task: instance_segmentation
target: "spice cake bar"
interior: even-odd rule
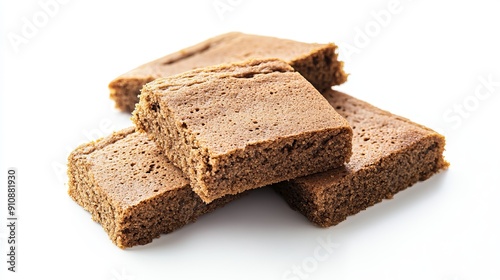
[[[165,152],[170,161],[181,169],[189,177],[194,191],[207,203],[228,194],[235,194],[274,183],[339,167],[349,160],[351,153],[352,130],[347,121],[339,115],[321,94],[297,72],[282,60],[270,59],[241,62],[198,69],[148,83],[143,87],[140,99],[132,118],[139,130],[147,132]]]
[[[389,199],[395,194],[419,181],[425,180],[434,174],[448,167],[448,163],[443,158],[445,143],[444,137],[430,129],[409,120],[379,109],[367,103],[354,98],[344,93],[328,90],[323,94],[334,109],[349,121],[353,129],[353,152],[350,162],[343,167],[320,173],[291,180],[284,186],[275,188],[285,199],[292,208],[300,212],[315,224],[324,227],[336,225],[347,218],[385,199]]]
[[[113,134],[96,142],[85,144],[79,147],[71,153],[68,160],[69,194],[78,204],[91,213],[92,219],[101,224],[111,239],[118,247],[123,248],[147,244],[164,233],[168,233],[196,220],[199,216],[224,205],[235,198],[235,196],[227,196],[206,205],[192,190],[187,179],[180,170],[170,163],[161,150],[144,134],[136,132],[132,127]]]
[[[343,70],[343,63],[337,60],[337,46],[331,43],[327,44],[306,43],[271,37],[232,32],[212,38],[198,44],[147,63],[116,78],[109,84],[110,96],[115,102],[118,109],[125,111],[132,112],[138,100],[138,96],[143,85],[157,78],[169,76],[197,68],[246,60],[253,58],[281,58],[287,62],[315,86],[320,91],[345,82],[347,77]]]

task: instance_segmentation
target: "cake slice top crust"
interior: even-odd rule
[[[143,65],[124,74],[119,78],[135,77],[140,76],[163,77],[210,65],[247,60],[251,58],[271,58],[275,57],[280,58],[289,63],[305,58],[311,53],[328,46],[336,47],[332,44],[304,43],[286,39],[248,34],[237,32],[230,32],[214,37],[196,45],[184,49],[151,62]],[[176,63],[180,61],[183,63]]]
[[[195,137],[195,145],[208,148],[212,155],[223,154],[232,150],[243,148],[247,145],[277,140],[282,137],[333,129],[351,129],[347,121],[338,114],[312,85],[284,61],[276,59],[254,60],[199,69],[173,76],[159,79],[145,85],[142,91],[140,104],[150,104],[150,110],[160,110],[162,115],[169,115],[177,121],[177,126]]]
[[[135,132],[135,127],[131,127],[94,142],[82,145],[70,155],[70,159],[86,161],[86,166],[94,177],[94,182],[100,182],[99,187],[116,206],[125,209],[169,191],[180,188],[189,187],[189,180],[185,178],[181,171],[169,162],[160,149],[158,149],[153,141],[149,140],[146,134]]]
[[[157,78],[170,76],[194,69],[226,63],[230,63],[252,59],[260,59],[279,58],[284,60],[309,81],[320,91],[327,89],[335,85],[339,85],[345,82],[348,76],[343,70],[343,62],[338,60],[337,47],[334,43],[325,44],[307,43],[272,37],[232,32],[214,37],[197,44],[147,63],[119,76],[110,82],[108,86],[110,90],[110,98],[115,100],[117,109],[129,112],[133,112],[135,104],[139,101],[140,90],[143,85]]]

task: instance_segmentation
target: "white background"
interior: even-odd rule
[[[252,1],[248,0],[162,1],[62,1],[47,12],[42,6],[50,0],[29,1],[1,1],[1,116],[0,161],[1,238],[0,279],[97,279],[116,280],[149,279],[438,279],[443,280],[500,279],[500,208],[498,127],[500,100],[500,6],[497,1],[389,1]],[[325,230],[314,226],[298,213],[293,211],[272,190],[262,189],[171,234],[165,235],[148,245],[122,250],[113,245],[101,227],[67,195],[67,180],[64,169],[68,153],[79,144],[131,125],[129,115],[117,111],[108,96],[107,84],[115,77],[143,63],[227,31],[237,31],[288,38],[308,42],[334,42],[342,46],[341,55],[350,74],[349,81],[338,89],[444,133],[447,138],[446,158],[451,162],[450,169],[346,220],[337,226]],[[18,273],[8,272],[6,261],[6,218],[7,170],[10,166],[18,168]],[[325,241],[333,244],[327,251],[321,246]],[[214,3],[229,9],[216,11]],[[30,23],[36,26],[27,33],[26,28]],[[482,80],[492,80],[487,88]],[[303,274],[294,274],[299,268]]]

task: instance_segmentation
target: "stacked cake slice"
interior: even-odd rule
[[[253,58],[278,58],[285,61],[303,76],[314,86],[321,91],[346,82],[347,76],[343,70],[343,63],[337,60],[337,46],[331,43],[327,44],[305,43],[278,38],[233,32],[223,34],[177,52],[165,56],[134,69],[116,78],[109,84],[110,96],[116,103],[116,107],[123,111],[132,112],[139,99],[140,89],[147,83],[157,78],[170,76],[198,68],[246,60]]]
[[[346,80],[341,64],[337,59],[334,44],[308,44],[273,38],[235,33],[230,33],[212,39],[181,52],[144,65],[111,82],[112,95],[120,109],[124,101],[136,103],[130,97],[118,101],[116,85],[118,79],[122,90],[134,88],[138,83],[150,82],[144,85],[132,118],[136,126],[116,133],[99,141],[80,146],[69,157],[69,195],[92,214],[93,219],[101,224],[115,244],[122,248],[149,243],[161,234],[170,232],[227,203],[252,189],[273,185],[292,207],[320,226],[331,226],[419,181],[426,179],[448,166],[443,158],[444,138],[432,130],[381,110],[347,95],[327,89]],[[251,59],[176,73],[172,71],[216,61],[235,60],[242,57]],[[243,55],[240,47],[251,44],[253,52]],[[155,73],[143,79],[131,78],[140,73]],[[211,54],[218,59],[210,60]],[[178,65],[173,67],[157,65]]]
[[[291,180],[280,186],[275,188],[285,199],[292,208],[300,212],[317,225],[324,227],[335,225],[344,220],[349,216],[357,213],[385,199],[392,198],[394,194],[447,168],[448,164],[443,157],[445,140],[443,136],[430,129],[409,120],[380,109],[343,93],[327,89],[323,94],[333,108],[346,118],[352,127],[354,133],[351,160],[345,166],[320,173]]]
[[[143,88],[140,101],[133,115],[133,119],[139,130],[148,133],[165,153],[169,159],[189,177],[194,191],[207,203],[228,194],[236,194],[244,191],[342,166],[351,156],[352,130],[347,121],[338,114],[312,85],[285,62],[275,59],[246,61],[239,63],[204,68],[153,81]]]

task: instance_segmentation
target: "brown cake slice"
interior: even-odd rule
[[[357,213],[385,199],[392,198],[395,194],[419,181],[425,180],[434,174],[448,167],[448,163],[444,160],[443,155],[445,140],[443,136],[430,129],[409,120],[379,109],[367,103],[354,98],[346,94],[330,90],[323,94],[333,107],[344,117],[348,120],[353,129],[353,152],[350,162],[343,167],[321,173],[295,179],[290,181],[284,186],[275,188],[285,199],[292,208],[300,212],[317,225],[327,227],[338,224],[349,216]]]
[[[147,132],[165,152],[168,158],[189,177],[194,191],[207,203],[228,194],[236,194],[247,190],[341,166],[350,159],[352,131],[346,120],[339,115],[313,86],[285,62],[274,59],[264,60],[254,60],[238,63],[198,69],[174,76],[158,79],[144,86],[140,99],[132,118],[139,130]]]
[[[305,77],[320,91],[345,82],[347,77],[343,70],[343,63],[337,60],[337,46],[331,43],[327,44],[304,43],[285,39],[232,32],[215,37],[198,44],[147,63],[116,78],[109,84],[110,96],[116,103],[116,107],[123,111],[132,112],[138,100],[138,96],[143,85],[157,78],[169,76],[197,68],[246,60],[253,58],[282,58]]]
[[[68,160],[69,194],[78,204],[91,213],[92,219],[101,224],[113,242],[121,248],[147,244],[162,234],[171,232],[191,222],[195,221],[197,217],[224,205],[236,196],[227,196],[206,205],[191,189],[189,180],[185,178],[180,170],[170,163],[161,150],[144,134],[137,132],[131,127],[94,142],[82,145],[71,153]]]

